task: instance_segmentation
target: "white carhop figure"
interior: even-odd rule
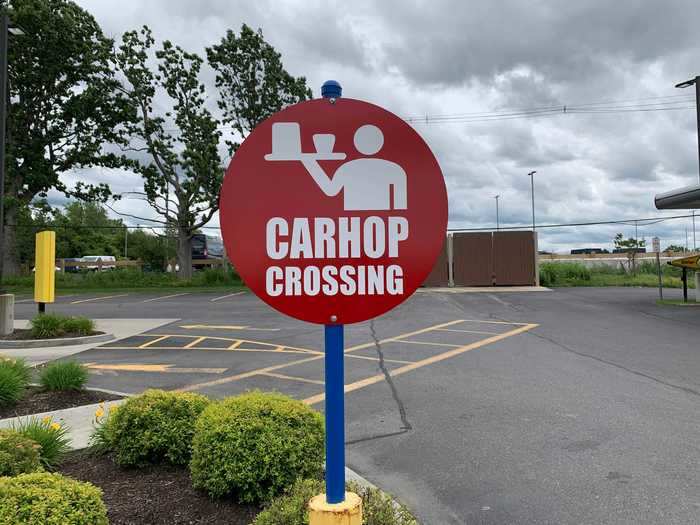
[[[322,160],[345,160],[346,154],[332,151],[335,141],[335,134],[314,134],[313,139],[316,149],[315,153],[301,153],[300,126],[295,122],[273,123],[272,130],[272,153],[265,155],[267,161],[301,161],[308,172],[325,195],[332,197],[343,191],[344,211],[383,210],[403,210],[407,208],[407,191],[406,172],[396,163],[385,159],[372,157],[380,151],[384,143],[384,135],[378,127],[370,124],[363,125],[356,130],[353,139],[355,148],[366,157],[346,162],[339,167],[330,179],[318,162]]]

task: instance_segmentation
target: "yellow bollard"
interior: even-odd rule
[[[362,500],[357,494],[350,492],[346,492],[344,501],[337,504],[331,504],[327,503],[325,494],[321,494],[312,498],[309,503],[309,525],[362,525]]]
[[[34,301],[39,304],[41,310],[44,303],[53,303],[55,296],[55,231],[43,231],[36,234],[35,273],[35,278]]]

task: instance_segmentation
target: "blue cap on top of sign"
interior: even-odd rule
[[[339,82],[332,80],[328,80],[321,86],[321,93],[323,98],[330,98],[334,99],[342,97],[342,88]]]

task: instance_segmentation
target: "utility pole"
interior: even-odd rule
[[[497,195],[494,197],[496,201],[496,216],[497,230],[501,229],[500,228],[499,213],[499,199],[500,195]]]
[[[534,176],[537,172],[536,171],[532,171],[527,174],[529,175],[531,179],[531,190],[532,212],[532,225],[533,233],[536,229],[535,224],[535,208],[534,185]]]
[[[128,258],[128,226],[125,226],[124,248],[124,255],[125,259]]]
[[[697,133],[698,146],[698,150],[699,170],[698,174],[700,179],[700,76],[695,76],[695,77],[686,81],[676,84],[675,88],[686,88],[695,85],[696,105],[696,118],[698,134]]]
[[[638,221],[635,220],[635,241],[637,245],[638,246],[639,246],[638,237]]]
[[[5,242],[4,216],[5,198],[4,192],[5,188],[5,171],[6,157],[5,153],[6,125],[7,78],[8,62],[7,50],[8,44],[8,15],[4,10],[0,17],[0,280],[1,282],[4,274]]]

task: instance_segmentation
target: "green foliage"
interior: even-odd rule
[[[85,366],[75,361],[58,361],[49,364],[42,369],[40,376],[40,384],[45,390],[56,391],[82,390],[88,379],[88,371]]]
[[[266,118],[287,106],[312,98],[312,92],[307,86],[305,77],[294,78],[284,68],[280,54],[264,39],[262,30],[255,31],[243,23],[239,37],[230,29],[218,44],[206,49],[209,64],[216,72],[216,84],[219,94],[218,105],[223,113],[223,123],[232,125],[241,136],[245,136]],[[231,154],[237,148],[237,144],[227,140]]]
[[[25,385],[28,384],[32,376],[32,367],[26,364],[25,358],[7,358],[0,356],[0,368],[7,368],[13,370],[21,379]]]
[[[5,524],[42,525],[108,525],[107,512],[102,499],[102,490],[89,483],[76,481],[58,474],[44,473],[33,473],[10,477],[0,478],[0,523]]]
[[[54,314],[41,314],[33,318],[30,322],[32,337],[42,339],[62,336],[64,332],[62,328],[63,320],[64,317]]]
[[[43,470],[40,461],[40,445],[31,439],[11,429],[0,429],[0,476],[13,476],[25,473],[37,472]]]
[[[194,487],[206,490],[213,497],[220,497],[231,493],[241,502],[258,502],[268,500],[278,494],[298,478],[317,475],[322,469],[324,455],[324,428],[322,416],[302,403],[280,394],[252,392],[211,404],[197,421],[190,467]]]
[[[105,424],[107,428],[102,432],[114,451],[115,462],[123,466],[143,466],[148,464],[167,463],[178,465],[188,464],[191,454],[195,422],[204,409],[209,405],[209,400],[204,396],[193,393],[178,393],[159,390],[148,390],[141,395],[130,398],[110,416]]]
[[[15,369],[9,366],[0,366],[0,406],[5,406],[14,404],[20,400],[24,392],[26,385],[26,381],[19,375]]]
[[[118,405],[111,405],[108,411],[105,410],[103,401],[96,411],[93,421],[93,431],[89,437],[88,447],[92,453],[99,455],[106,454],[112,452],[114,443],[113,430],[114,426],[111,424],[111,418],[118,408]]]
[[[579,263],[542,263],[540,266],[540,284],[543,286],[555,286],[568,280],[587,281],[591,279],[591,272],[587,267]]]
[[[69,427],[53,421],[49,416],[40,419],[32,415],[32,417],[19,419],[18,422],[13,424],[12,429],[31,439],[40,445],[40,459],[43,466],[48,469],[52,469],[58,466],[70,449]]]
[[[142,272],[136,269],[128,268],[122,268],[114,270],[99,272],[86,272],[77,274],[67,273],[56,273],[56,290],[61,291],[79,291],[83,290],[100,291],[105,291],[127,289],[158,289],[223,287],[228,286],[235,287],[244,286],[236,271],[219,268],[199,270],[194,273],[191,279],[179,279],[175,274],[162,272]],[[33,289],[33,276],[5,278],[2,282],[7,286],[11,286],[17,289]]]
[[[172,260],[176,256],[175,243],[174,237],[170,236],[152,234],[142,229],[128,231],[128,254],[130,258],[141,260],[144,265],[144,269],[150,271],[161,271],[166,268],[168,260]]]
[[[59,314],[39,314],[30,321],[32,337],[42,339],[60,337],[66,334],[79,335],[88,335],[93,332],[95,326],[93,321],[84,317],[72,317]]]
[[[309,521],[308,512],[308,503],[311,498],[325,491],[323,481],[312,479],[299,480],[281,496],[273,500],[261,513],[257,515],[252,525],[308,525]],[[405,507],[394,502],[389,496],[378,489],[361,486],[352,482],[347,484],[346,489],[357,494],[362,499],[363,511],[363,525],[418,525],[417,521]]]
[[[74,188],[67,188],[60,178],[60,174],[91,165],[112,167],[120,165],[119,157],[102,149],[105,143],[120,143],[120,124],[129,116],[109,62],[113,44],[105,37],[96,21],[88,12],[70,0],[9,0],[8,5],[9,19],[24,30],[24,35],[12,35],[8,47],[9,101],[7,128],[7,171],[5,192],[6,224],[17,224],[19,206],[25,206],[37,196],[44,196],[51,188],[84,199],[104,199],[110,194],[106,185],[88,186],[79,181]],[[15,229],[11,225],[6,232],[7,251],[15,257]]]

